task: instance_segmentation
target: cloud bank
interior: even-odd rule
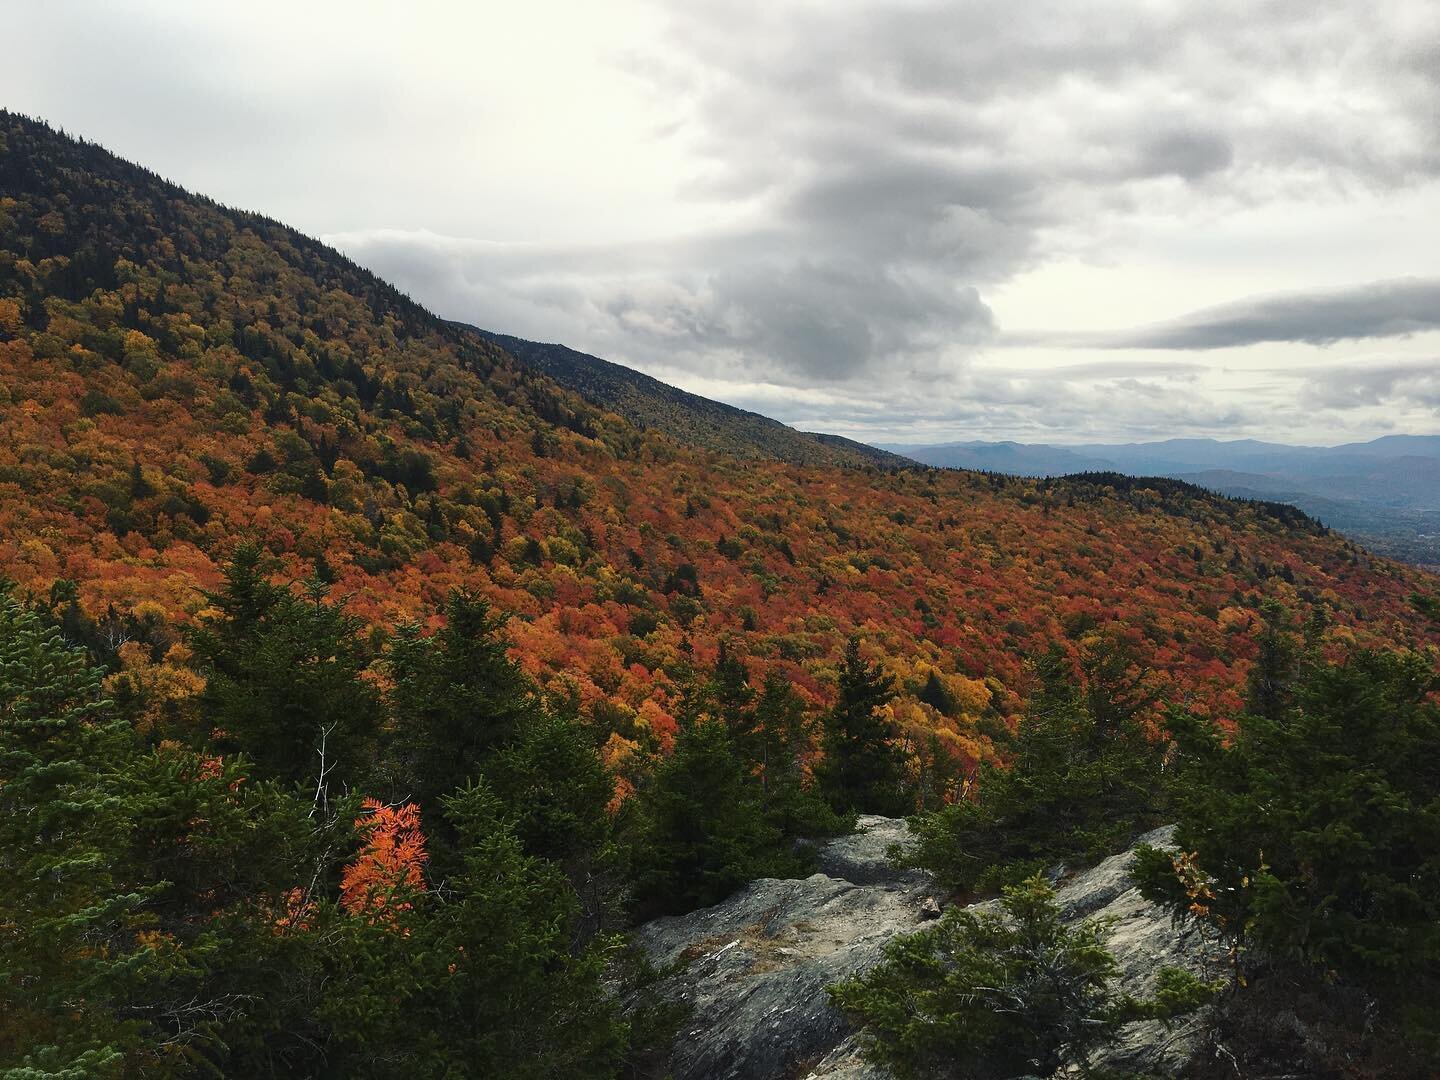
[[[1300,342],[1320,346],[1361,339],[1403,337],[1440,329],[1440,279],[1384,281],[1314,292],[1250,298],[1202,310],[1168,322],[1117,333],[1032,335],[1028,340],[1064,342],[1109,349],[1214,350],[1277,342]]]
[[[973,364],[1010,344],[986,294],[1145,215],[1218,215],[1431,185],[1440,170],[1440,70],[1426,5],[1219,4],[1031,3],[1001,4],[899,3],[865,6],[728,3],[693,6],[673,19],[658,47],[631,53],[626,68],[673,109],[672,135],[695,165],[682,196],[729,211],[728,226],[620,252],[494,252],[428,236],[340,236],[346,249],[457,311],[517,333],[556,337],[678,379],[813,425],[850,431],[950,422],[956,431],[1028,429],[1043,411],[1053,422],[1074,425],[1079,401],[1135,432],[1141,415],[1188,430],[1241,426],[1265,414],[1191,371],[1186,393],[1157,413],[1176,379],[1028,372],[977,374]],[[1138,329],[1091,336],[1038,335],[1056,349],[1221,350],[1272,342],[1318,345],[1440,328],[1440,279],[1390,281],[1240,300]],[[1299,405],[1296,378],[1265,386],[1231,377],[1230,384]],[[806,405],[783,389],[819,391],[829,406]]]

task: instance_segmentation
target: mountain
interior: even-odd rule
[[[633,369],[556,344],[542,344],[471,327],[480,336],[496,344],[524,364],[549,377],[593,403],[614,412],[638,428],[665,432],[685,444],[745,458],[764,458],[801,465],[902,467],[915,464],[897,455],[838,436],[802,432],[767,417],[681,390]]]
[[[1433,577],[1364,552],[1288,507],[1224,498],[1177,481],[1138,481],[1107,472],[1049,481],[917,468],[856,468],[860,452],[557,351],[500,341],[440,319],[338,253],[266,217],[224,207],[30,119],[0,112],[0,570],[33,602],[54,607],[112,670],[142,663],[190,679],[181,634],[207,607],[224,562],[243,540],[258,541],[292,579],[310,579],[374,627],[430,617],[450,589],[465,586],[511,615],[510,642],[526,672],[575,703],[614,763],[665,749],[676,730],[683,673],[715,658],[726,641],[756,676],[778,669],[812,707],[832,699],[837,661],[851,635],[898,680],[892,719],[916,744],[930,733],[963,762],[991,755],[991,738],[1013,724],[1031,684],[1026,659],[1101,630],[1122,637],[1174,695],[1218,716],[1232,713],[1257,650],[1255,611],[1267,597],[1323,612],[1339,642],[1379,643],[1440,641],[1427,601],[1440,591]],[[538,348],[570,385],[583,385],[603,409],[539,369]]]
[[[886,448],[930,465],[981,469],[1022,476],[1056,476],[1099,469],[1129,474],[1175,477],[1227,495],[1291,503],[1327,525],[1355,536],[1378,551],[1422,565],[1440,566],[1440,436],[1397,435],[1332,447],[1293,446],[1249,440],[1175,439],[1158,442],[1064,447],[1037,444],[962,442],[933,445],[893,445]]]

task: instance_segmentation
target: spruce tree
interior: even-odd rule
[[[1207,1002],[1217,990],[1182,969],[1161,968],[1155,998],[1141,1000],[1120,992],[1115,984],[1120,967],[1106,945],[1107,926],[1090,920],[1067,926],[1052,888],[1039,875],[1005,889],[998,908],[952,907],[938,923],[918,933],[898,936],[887,943],[880,965],[829,990],[833,1001],[859,1029],[864,1057],[902,1080],[997,1080],[1077,1074],[1091,1076],[1090,1055],[1116,1039],[1123,1024],[1140,1019],[1167,1020]]]
[[[691,910],[719,901],[740,885],[762,876],[784,877],[799,871],[800,864],[777,827],[767,822],[756,791],[739,758],[724,723],[706,716],[677,734],[672,755],[658,765],[653,776],[629,804],[637,913],[640,917]]]
[[[22,608],[7,591],[0,591],[0,1070],[33,1077],[121,1075],[127,1054],[138,1044],[142,1025],[120,1019],[111,1005],[131,987],[147,957],[123,944],[122,927],[148,900],[116,873],[134,809],[125,799],[121,774],[134,749],[128,730],[111,713],[100,693],[101,672],[90,667],[82,650],[67,645],[56,630]]]
[[[732,642],[722,639],[719,645],[717,660],[708,683],[709,700],[713,709],[724,721],[744,753],[753,728],[753,706],[755,692],[749,681],[749,673],[743,659],[737,655]]]
[[[745,746],[760,788],[761,803],[766,819],[788,838],[831,836],[854,828],[853,815],[835,813],[806,772],[805,759],[816,746],[815,722],[787,677],[774,668],[768,672],[749,721]]]
[[[610,805],[615,793],[615,780],[603,764],[587,732],[571,719],[546,711],[527,721],[515,740],[492,757],[483,775],[505,807],[507,819],[527,855],[547,860],[563,872],[578,900],[576,933],[582,940],[619,921],[623,904],[623,859],[615,838]]]
[[[326,829],[310,820],[311,807],[273,786],[251,780],[249,762],[213,758],[170,742],[146,751],[101,694],[100,673],[88,667],[85,654],[7,596],[0,596],[0,913],[0,1075],[8,1077],[162,1075],[204,1062],[217,1069],[244,1045],[264,1045],[294,1021],[308,994],[287,992],[293,940],[276,929],[293,890],[325,863],[316,848]]]
[[[907,783],[904,753],[897,744],[898,731],[882,710],[896,697],[895,679],[876,664],[867,663],[861,656],[859,638],[850,638],[840,666],[837,701],[824,717],[822,748],[825,757],[816,772],[821,790],[836,814],[861,813],[900,816],[915,808]]]
[[[1093,637],[1082,643],[1077,666],[1057,647],[1036,661],[1037,685],[1004,762],[982,762],[972,796],[917,817],[912,824],[919,841],[911,858],[932,870],[947,886],[968,889],[1014,883],[1061,860],[1092,860],[1119,850],[1141,829],[1159,824],[1167,792],[1163,770],[1165,742],[1151,735],[1147,720],[1156,695],[1148,672],[1134,663],[1126,650],[1103,638]]]
[[[446,818],[454,824],[460,860],[439,889],[396,891],[389,918],[376,921],[331,913],[326,935],[333,943],[318,981],[325,990],[318,1010],[325,1075],[394,1080],[411,1077],[478,1076],[541,1080],[561,1076],[597,1080],[618,1075],[629,1031],[602,980],[609,941],[601,940],[575,948],[569,929],[575,918],[573,897],[556,866],[526,854],[498,797],[482,781],[444,799]]]
[[[536,722],[542,711],[531,682],[509,657],[503,630],[505,619],[493,613],[485,600],[469,592],[456,589],[446,601],[444,626],[433,635],[424,635],[418,625],[403,627],[397,634],[387,662],[394,686],[389,698],[394,724],[394,750],[401,793],[418,802],[434,817],[443,813],[441,799],[479,777],[494,753],[514,740],[528,724]]]
[[[378,694],[361,675],[369,663],[359,636],[363,623],[323,597],[323,588],[316,583],[302,595],[269,580],[269,566],[257,546],[241,547],[226,570],[224,588],[206,596],[216,613],[204,620],[189,638],[207,682],[200,704],[220,749],[242,752],[254,762],[258,776],[315,787],[323,782],[331,792],[357,785],[372,759],[380,715]]]
[[[1353,1029],[1341,1039],[1376,1040],[1385,1034],[1417,1055],[1416,1075],[1432,1073],[1440,1061],[1440,802],[1440,707],[1435,703],[1440,684],[1433,657],[1408,653],[1360,652],[1340,663],[1308,662],[1282,694],[1253,697],[1257,710],[1241,715],[1234,735],[1225,739],[1206,719],[1175,712],[1168,722],[1178,747],[1178,844],[1185,857],[1154,849],[1143,850],[1135,872],[1147,895],[1172,905],[1177,915],[1197,918],[1229,940],[1244,978],[1281,994],[1280,1009],[1295,1008],[1291,987],[1313,992],[1308,1010],[1342,1023],[1347,1012],[1355,1013]],[[1334,1007],[1358,995],[1365,1008]],[[1395,1075],[1410,1075],[1394,1062]]]

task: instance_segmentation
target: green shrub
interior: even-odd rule
[[[954,907],[933,928],[889,942],[881,965],[830,990],[833,1001],[862,1031],[866,1058],[905,1080],[997,1080],[1025,1075],[1046,1077],[1069,1065],[1087,1068],[1092,1053],[1114,1039],[1119,1027],[1130,1020],[1166,1018],[1196,1008],[1216,991],[1180,969],[1164,970],[1156,999],[1141,1001],[1113,991],[1117,964],[1105,945],[1105,926],[1092,922],[1068,928],[1062,921],[1053,890],[1038,876],[1004,890],[1002,913]]]
[[[1309,659],[1280,690],[1251,698],[1267,712],[1242,715],[1233,739],[1224,741],[1208,722],[1179,714],[1170,721],[1179,752],[1178,842],[1185,856],[1143,850],[1135,873],[1146,895],[1212,927],[1231,942],[1243,981],[1271,975],[1300,987],[1329,987],[1335,996],[1360,992],[1369,999],[1356,1021],[1366,1029],[1395,1026],[1401,1041],[1440,1057],[1440,850],[1440,711],[1432,695],[1440,685],[1432,659],[1406,653],[1362,653],[1333,666]]]

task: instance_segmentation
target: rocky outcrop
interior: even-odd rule
[[[819,850],[821,872],[805,879],[756,881],[715,907],[647,923],[636,932],[637,942],[664,973],[661,992],[692,1007],[691,1017],[678,1036],[671,1063],[675,1080],[776,1080],[806,1077],[828,1080],[886,1080],[886,1075],[861,1061],[858,1042],[841,1015],[830,1006],[826,987],[878,963],[886,941],[924,926],[926,901],[938,895],[932,879],[922,872],[893,870],[886,857],[887,848],[910,840],[904,821],[862,816],[857,834],[830,841]],[[1068,919],[1101,918],[1111,925],[1110,946],[1121,966],[1120,988],[1138,995],[1148,993],[1163,965],[1202,967],[1210,952],[1194,931],[1182,931],[1131,888],[1128,872],[1133,853],[1126,852],[1058,882],[1058,898]],[[1195,1052],[1199,1022],[1170,1029],[1159,1023],[1131,1024],[1099,1065],[1172,1074]],[[1165,829],[1141,838],[1163,846],[1171,838]]]
[[[1167,912],[1146,901],[1132,885],[1129,870],[1134,857],[1133,850],[1112,857],[1061,882],[1056,894],[1067,922],[1090,918],[1102,919],[1110,928],[1107,945],[1119,964],[1118,989],[1142,998],[1154,992],[1159,971],[1166,967],[1182,967],[1214,978],[1223,960],[1223,952],[1195,926],[1177,926]],[[1206,1015],[1203,1011],[1168,1026],[1156,1020],[1126,1025],[1115,1044],[1095,1056],[1094,1065],[1115,1070],[1173,1076],[1194,1057],[1203,1039]],[[1160,847],[1173,846],[1173,826],[1143,835],[1137,842]]]
[[[904,821],[862,817],[859,833],[828,842],[819,853],[821,866],[829,870],[804,879],[755,881],[717,906],[680,916],[658,919],[641,927],[635,937],[659,969],[675,968],[662,991],[691,1005],[694,1014],[677,1039],[671,1063],[676,1080],[753,1080],[799,1076],[830,1053],[849,1031],[843,1018],[829,1003],[826,987],[876,963],[886,942],[895,935],[919,928],[922,903],[935,892],[930,877],[919,872],[895,873],[888,868],[884,854],[889,844],[906,840]],[[862,879],[859,883],[833,873]]]

